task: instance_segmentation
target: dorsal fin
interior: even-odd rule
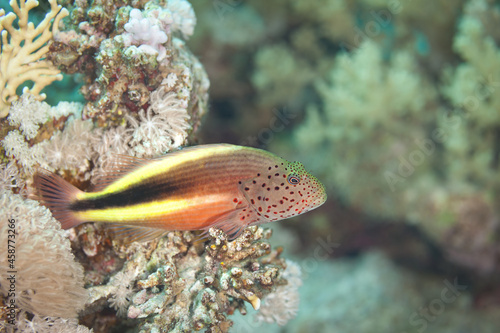
[[[93,189],[93,191],[100,191],[118,179],[138,168],[151,161],[150,159],[141,158],[137,157],[120,154],[112,154],[110,159],[111,161],[108,167],[106,167],[104,171],[96,180],[96,184]]]
[[[113,238],[121,240],[125,243],[140,242],[144,242],[159,238],[171,231],[169,230],[147,227],[124,225],[119,225],[114,224],[105,226],[113,233]]]
[[[210,147],[214,148],[217,147],[232,147],[232,145],[226,144],[213,144],[209,145],[204,145],[187,147],[174,151],[168,153],[162,156],[148,159],[120,154],[111,154],[109,166],[105,167],[102,175],[98,176],[95,182],[96,185],[93,187],[92,191],[97,192],[102,190],[109,185],[125,175],[146,164],[156,160],[163,160],[173,158],[181,154],[192,151],[202,151]]]

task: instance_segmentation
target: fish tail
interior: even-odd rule
[[[41,169],[34,176],[34,185],[37,191],[35,197],[49,209],[54,217],[60,222],[63,229],[68,229],[76,226],[84,222],[77,218],[71,208],[73,203],[78,200],[77,195],[83,192],[59,176],[47,170]]]

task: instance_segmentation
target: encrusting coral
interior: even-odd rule
[[[45,95],[40,93],[43,88],[54,81],[63,79],[61,73],[50,61],[45,60],[50,45],[46,45],[58,31],[58,26],[61,19],[69,14],[67,10],[58,4],[56,0],[49,0],[51,10],[36,28],[33,23],[28,21],[29,11],[39,5],[37,0],[20,0],[20,7],[17,0],[11,0],[10,4],[14,12],[6,15],[4,10],[0,8],[0,30],[1,36],[0,67],[0,118],[7,116],[10,104],[17,99],[16,88],[27,81],[34,81],[33,87],[29,88],[25,87],[23,92],[28,92],[34,95],[40,100],[44,99]],[[18,19],[18,30],[13,25],[13,21]],[[54,19],[51,30],[51,19]]]

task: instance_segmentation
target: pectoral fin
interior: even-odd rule
[[[257,224],[270,222],[269,218],[265,215],[268,208],[269,198],[269,191],[258,183],[254,183],[254,179],[250,179],[242,182],[239,186],[240,191],[248,203],[249,204],[249,208],[253,211],[253,215],[251,224]]]
[[[228,236],[228,240],[231,241],[238,237],[241,234],[245,227],[249,225],[249,219],[247,216],[251,209],[248,205],[242,205],[239,205],[234,209],[227,211],[216,216],[207,223],[207,227],[205,228],[203,233],[198,236],[197,241],[202,241],[208,239],[208,229],[213,228],[217,228],[223,230],[226,235]]]

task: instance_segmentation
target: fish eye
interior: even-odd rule
[[[296,175],[292,174],[290,175],[289,175],[287,179],[288,183],[292,185],[296,185],[300,183],[301,179]]]

